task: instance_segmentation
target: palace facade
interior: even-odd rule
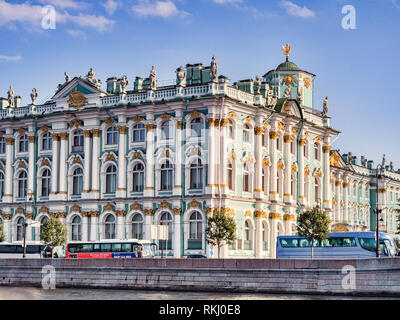
[[[220,210],[236,219],[237,239],[234,244],[223,246],[221,257],[275,257],[276,236],[296,234],[296,216],[306,208],[318,205],[328,211],[334,231],[375,230],[375,211],[377,200],[382,209],[380,230],[395,234],[397,227],[397,211],[399,207],[400,173],[383,161],[378,185],[374,163],[362,157],[360,164],[351,153],[343,154],[331,149],[331,142],[341,133],[331,126],[327,99],[320,104],[314,100],[314,74],[301,69],[289,59],[290,48],[285,47],[286,61],[260,78],[239,81],[231,85],[230,79],[218,74],[218,66],[214,57],[210,66],[190,65],[176,69],[176,83],[158,86],[155,66],[151,70],[149,78],[136,77],[130,91],[128,77],[107,79],[105,92],[92,68],[85,77],[70,78],[66,72],[64,83],[59,85],[54,96],[44,104],[36,104],[38,93],[33,88],[30,105],[23,106],[11,86],[7,98],[0,98],[0,216],[7,242],[22,243],[24,221],[28,222],[27,241],[40,241],[40,228],[29,226],[33,220],[42,222],[53,216],[66,223],[69,241],[93,241],[107,239],[152,239],[151,225],[169,225],[165,254],[172,257],[183,257],[189,254],[200,253],[211,256],[205,235],[207,216]]]

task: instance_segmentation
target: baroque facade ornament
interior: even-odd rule
[[[69,94],[69,100],[68,100],[70,104],[68,105],[71,107],[78,109],[78,110],[86,104],[86,99],[82,92],[78,91],[77,86],[74,91]]]

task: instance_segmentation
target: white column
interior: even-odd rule
[[[93,139],[93,143],[92,168],[92,174],[91,179],[92,177],[91,194],[92,198],[98,198],[98,197],[100,193],[99,174],[99,170],[100,144],[100,137],[101,131],[98,129],[93,129],[92,132]]]
[[[125,239],[125,211],[118,211],[117,214],[117,239]]]
[[[347,223],[349,222],[348,199],[349,181],[347,177],[344,177],[343,182],[344,203],[344,213],[343,220],[346,224]]]
[[[90,241],[97,241],[98,239],[98,214],[97,212],[95,213],[91,213],[90,224]]]
[[[146,169],[145,186],[144,195],[148,197],[154,196],[155,187],[154,184],[154,132],[155,126],[153,123],[145,124],[146,130]],[[153,115],[149,114],[146,118],[152,120]]]
[[[29,165],[28,186],[28,191],[27,198],[31,197],[33,202],[34,189],[35,177],[35,136],[28,136],[29,144]]]
[[[5,218],[3,214],[3,230],[5,242],[10,242],[10,234],[9,230],[10,228],[11,216],[9,215],[8,214]]]
[[[285,165],[284,172],[284,202],[290,203],[292,200],[293,190],[291,190],[291,172],[290,151],[290,145],[292,140],[292,136],[290,134],[291,127],[287,124],[284,139],[284,161]]]
[[[32,225],[31,227],[32,219],[31,217],[33,216],[31,214],[27,214],[29,215],[27,216],[25,222],[26,220],[27,225],[26,230],[26,241],[32,241]]]
[[[50,198],[57,193],[58,193],[59,187],[58,189],[59,181],[59,159],[60,139],[60,135],[53,132],[52,137],[53,141],[52,146],[53,150],[52,151],[53,155],[52,164],[52,177],[51,186],[52,190]]]
[[[13,169],[12,165],[13,157],[13,152],[14,138],[5,138],[6,144],[6,161],[5,182],[5,192],[3,198],[3,202],[12,202],[13,197],[12,192],[12,187]]]
[[[82,241],[89,241],[90,239],[88,237],[88,216],[85,212],[82,216]]]
[[[67,174],[66,170],[67,164],[67,145],[68,133],[61,133],[60,136],[61,143],[60,150],[60,181],[59,194],[61,195],[61,199],[67,199]]]
[[[180,258],[181,256],[181,235],[180,218],[181,218],[180,214],[174,214],[174,218],[173,239],[173,252],[174,258]]]
[[[262,256],[262,231],[262,212],[255,212],[255,223],[256,227],[255,234],[255,257],[257,258],[261,258]]]
[[[270,179],[270,200],[277,200],[279,195],[278,196],[277,189],[277,176],[278,178],[277,171],[277,140],[279,137],[279,131],[277,130],[275,124],[271,129],[270,134],[269,132],[270,140],[270,156],[271,160]]]
[[[225,195],[228,191],[227,169],[228,148],[227,141],[227,128],[229,121],[228,119],[223,119],[221,122],[221,130],[220,128],[221,136],[221,147],[220,154],[222,161],[220,162],[221,164],[221,169],[220,167],[221,173],[221,179],[220,183],[221,193]]]
[[[299,200],[301,205],[305,205],[305,192],[304,188],[305,184],[304,169],[304,150],[306,142],[306,141],[303,137],[301,140],[300,138],[299,149],[299,169],[298,167],[299,173],[299,191],[298,189],[299,195]]]
[[[91,131],[89,130],[85,130],[84,133],[84,171],[83,186],[83,190],[82,197],[84,198],[88,198],[91,187],[90,179],[91,175],[91,165],[92,161],[91,154]]]
[[[208,184],[206,189],[206,193],[211,194],[213,191],[216,185],[215,175],[216,157],[215,151],[216,141],[215,127],[217,120],[212,118],[210,118],[206,120],[209,124],[209,128],[208,133],[209,131],[208,142],[209,148],[208,153],[209,151],[208,176]]]
[[[256,127],[254,131],[255,131],[255,141],[256,139],[255,148],[255,155],[256,159],[255,170],[255,180],[254,197],[258,199],[264,198],[263,197],[264,191],[262,188],[262,160],[263,162],[262,153],[262,140],[264,131],[264,127]]]
[[[147,240],[151,241],[152,239],[151,230],[152,220],[152,216],[150,214],[146,214],[145,216],[144,223],[145,223],[144,230],[144,239]]]
[[[323,165],[324,175],[323,179],[324,183],[323,182],[324,190],[323,203],[324,209],[325,209],[329,211],[332,209],[331,199],[332,201],[332,194],[330,180],[330,152],[331,148],[329,145],[325,145],[324,147],[323,145]]]
[[[175,177],[174,181],[173,194],[176,195],[181,195],[182,193],[182,169],[182,156],[182,143],[183,127],[183,123],[182,121],[179,117],[176,123],[176,139],[175,143],[176,153],[175,172],[174,170]],[[182,113],[178,111],[177,116],[178,118],[180,113],[181,114]]]
[[[340,204],[341,200],[341,184],[340,180],[341,178],[337,173],[336,178],[337,179],[335,182],[335,197],[336,201],[335,214],[335,221],[337,222],[341,222],[341,216],[340,218],[341,208]]]
[[[277,220],[275,219],[270,219],[270,228],[271,226],[270,235],[270,242],[269,240],[270,246],[270,253],[271,258],[275,259],[276,257],[276,247],[277,229]]]
[[[118,126],[119,136],[119,143],[118,166],[118,187],[116,195],[122,198],[126,197],[127,193],[126,182],[126,147],[127,127],[124,125],[120,125],[122,126]]]

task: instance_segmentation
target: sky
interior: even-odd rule
[[[292,47],[290,59],[302,69],[317,75],[314,85],[315,109],[322,109],[323,100],[328,95],[331,126],[341,132],[332,145],[343,154],[350,151],[360,159],[362,155],[378,164],[385,153],[388,162],[393,161],[396,170],[400,168],[400,146],[398,139],[400,108],[397,95],[400,91],[398,68],[400,43],[400,0],[98,0],[0,0],[0,96],[6,97],[9,86],[13,85],[16,94],[21,96],[23,105],[30,103],[30,93],[35,87],[39,94],[38,103],[46,102],[54,94],[58,84],[65,81],[64,71],[72,77],[86,75],[92,66],[104,89],[107,77],[127,75],[130,82],[128,88],[132,88],[135,76],[148,77],[152,65],[156,65],[158,81],[169,81],[175,79],[175,70],[181,65],[200,63],[209,65],[214,54],[217,60],[220,73],[234,81],[262,76],[285,60],[280,46],[289,43]],[[352,5],[355,11],[355,29],[343,29],[342,20],[348,17],[348,11],[342,11],[345,5]]]

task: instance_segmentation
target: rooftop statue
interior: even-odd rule
[[[66,83],[70,82],[71,79],[68,73],[67,72],[63,73],[65,74],[65,81]]]
[[[212,57],[211,67],[210,80],[213,82],[217,82],[218,80],[218,65],[216,61],[215,56]]]
[[[262,84],[259,76],[257,74],[254,84],[256,90],[255,94],[259,95],[260,94],[261,86]]]
[[[127,81],[127,77],[125,74],[120,81],[121,89],[121,93],[126,94],[126,89],[129,83],[128,79]]]
[[[270,107],[275,108],[276,105],[278,100],[277,95],[276,97],[273,93],[273,90],[268,90],[267,97],[267,105]]]
[[[290,44],[286,44],[286,47],[282,46],[282,50],[286,56],[286,60],[288,61],[291,50],[291,48]]]
[[[186,72],[183,66],[181,66],[177,69],[176,74],[177,72],[178,85],[181,86],[185,86],[186,84]]]
[[[292,96],[292,88],[287,87],[285,90],[284,95],[283,97],[286,98],[291,98]]]
[[[91,67],[89,72],[88,73],[86,77],[88,81],[95,85],[98,88],[100,88],[100,82],[99,80],[95,78],[95,74],[93,68]]]
[[[328,111],[328,97],[326,97],[323,103],[323,107],[322,116],[325,117],[327,115]]]
[[[10,88],[8,92],[8,99],[9,107],[13,108],[15,107],[14,94],[14,90],[11,84],[10,87]]]
[[[32,93],[30,94],[32,102],[32,105],[36,105],[36,100],[38,96],[38,94],[36,88],[33,88]]]
[[[382,165],[381,163],[382,168],[385,168],[386,160],[386,156],[384,153],[382,160]]]
[[[156,70],[154,65],[153,67],[152,65],[152,68],[150,74],[150,86],[151,90],[156,90],[157,86]]]
[[[300,106],[304,105],[303,104],[303,99],[302,88],[300,88],[300,91],[299,89],[297,99],[298,101]]]
[[[393,172],[394,170],[394,166],[392,160],[389,165],[390,171]]]

